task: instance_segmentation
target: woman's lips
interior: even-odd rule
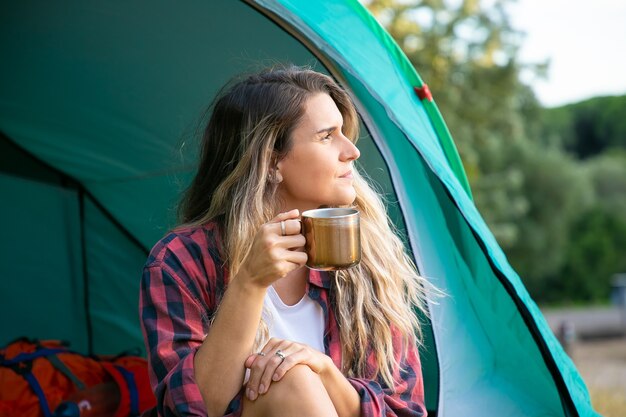
[[[350,171],[349,171],[344,174],[339,177],[341,178],[346,178],[351,179],[353,178],[351,169]]]

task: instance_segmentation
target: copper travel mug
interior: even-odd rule
[[[306,265],[312,269],[328,271],[347,269],[358,264],[361,258],[360,223],[359,210],[347,208],[326,208],[306,211],[302,213],[302,232],[306,239],[305,250],[308,256]]]

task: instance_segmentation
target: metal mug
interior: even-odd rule
[[[317,270],[329,271],[347,269],[357,265],[361,259],[360,224],[359,210],[350,208],[326,208],[320,209],[308,210],[302,213],[302,232],[306,239],[305,250],[308,256],[307,267]]]

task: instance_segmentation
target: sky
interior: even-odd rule
[[[550,63],[547,80],[533,79],[531,84],[540,102],[547,107],[551,107],[578,101],[601,95],[617,95],[626,94],[626,0],[518,0],[509,7],[511,21],[514,27],[527,33],[518,56],[522,62],[535,63],[549,59]]]

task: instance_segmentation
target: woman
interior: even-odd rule
[[[199,169],[181,204],[182,225],[155,245],[145,266],[141,289],[141,318],[151,366],[151,378],[158,402],[158,415],[259,416],[425,416],[423,385],[417,347],[420,326],[412,309],[423,308],[423,282],[390,226],[381,200],[360,176],[353,163],[360,156],[354,142],[358,135],[358,118],[348,95],[328,76],[309,70],[294,67],[264,71],[237,83],[217,99],[204,134]],[[304,237],[300,233],[299,213],[322,206],[353,206],[361,212],[362,260],[358,266],[334,274],[305,269]]]

